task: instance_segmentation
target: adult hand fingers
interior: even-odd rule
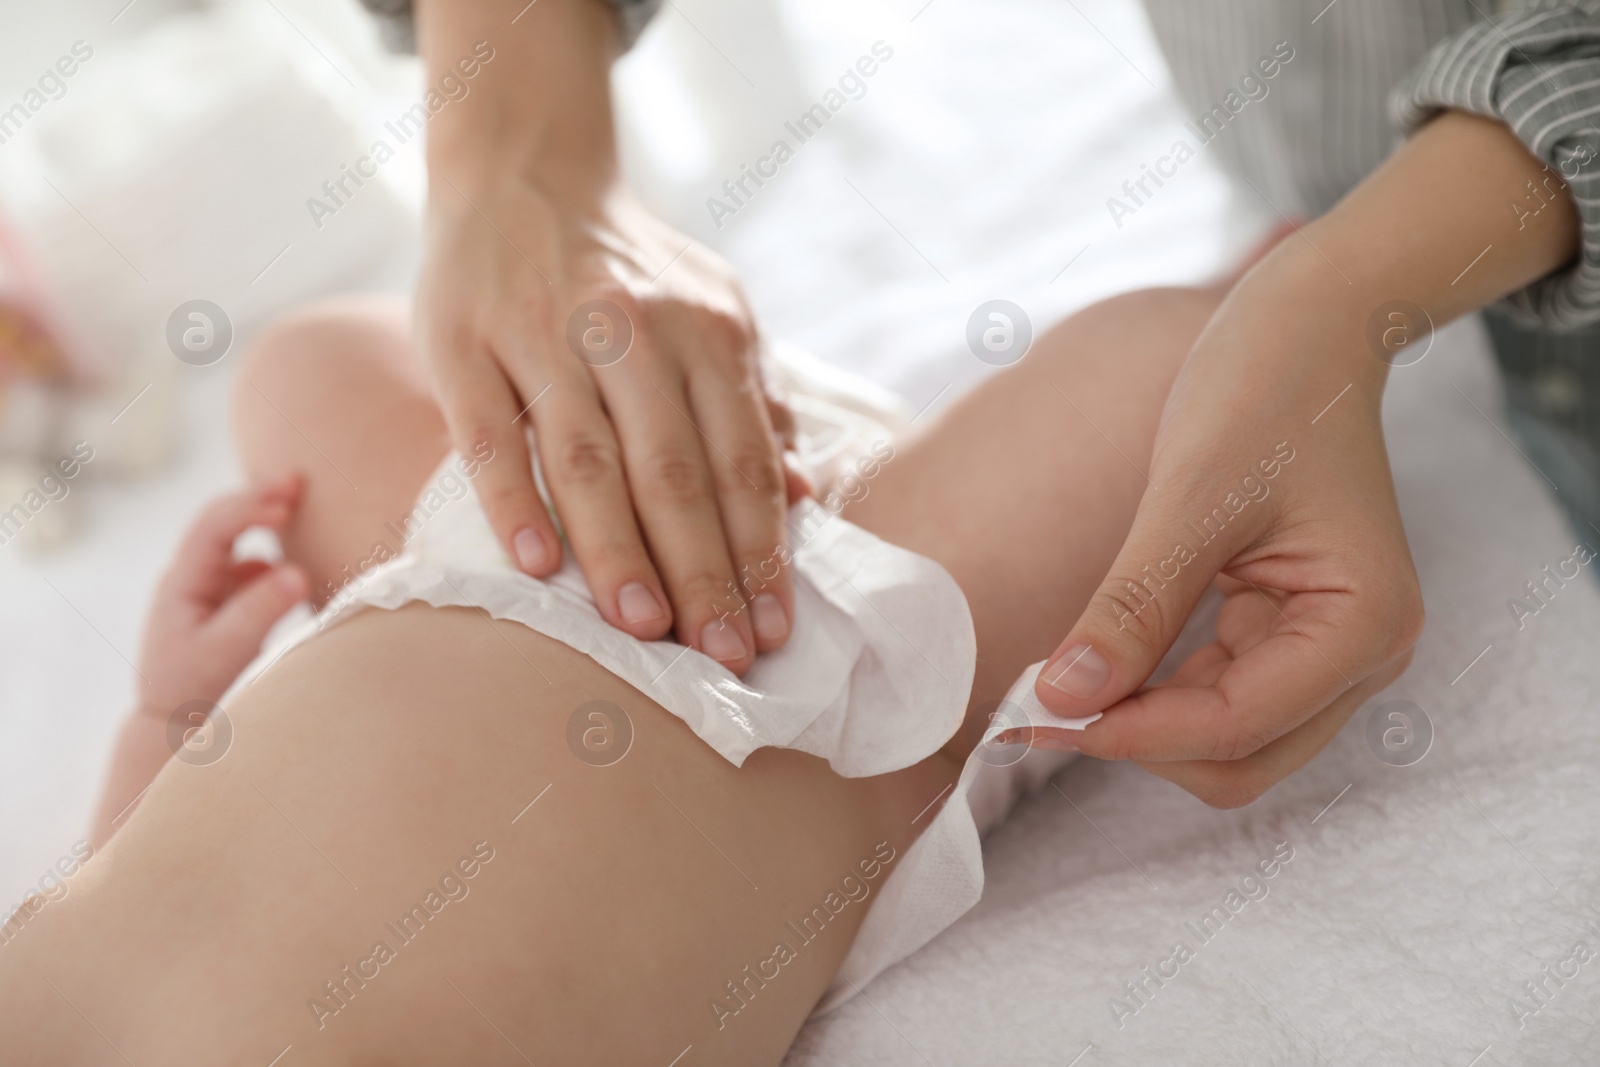
[[[815,487],[808,472],[804,469],[798,456],[793,451],[785,450],[782,454],[782,461],[784,466],[786,503],[791,506],[801,499],[815,494]]]
[[[1253,755],[1351,693],[1371,692],[1370,678],[1409,650],[1415,635],[1400,632],[1382,600],[1348,591],[1297,592],[1272,605],[1273,619],[1264,638],[1230,658],[1202,649],[1214,661],[1215,680],[1177,677],[1174,683],[1137,692],[1108,709],[1106,715],[1084,731],[1078,745],[1084,752],[1104,758],[1155,761],[1201,760],[1234,761]],[[1266,596],[1252,592],[1238,596]]]
[[[671,600],[678,639],[741,674],[752,662],[755,646],[750,623],[735,592],[735,572],[717,496],[717,482],[712,470],[716,450],[696,420],[677,365],[658,350],[653,337],[642,332],[635,340],[627,364],[597,368],[595,373],[621,439],[632,501],[650,544],[651,554]]]
[[[790,406],[788,391],[769,362],[764,358],[760,364],[759,370],[763,400],[768,422],[784,447],[793,448],[797,442],[798,432],[797,422]]]
[[[1133,692],[1148,679],[1170,647],[1219,569],[1267,525],[1262,508],[1223,520],[1211,542],[1194,545],[1198,539],[1186,515],[1205,514],[1194,501],[1206,499],[1211,487],[1207,483],[1180,494],[1151,486],[1143,498],[1122,549],[1080,619],[1040,672],[1035,693],[1047,709],[1066,717],[1081,717],[1106,710]]]
[[[446,358],[454,365],[450,374],[438,375],[442,402],[456,450],[464,457],[471,456],[481,461],[474,488],[499,541],[518,567],[527,573],[541,578],[554,573],[560,566],[561,546],[549,514],[535,484],[526,433],[532,407],[540,401],[550,403],[541,393],[551,382],[537,382],[530,376],[520,382],[521,395],[491,354],[470,342],[461,342],[469,348],[455,351]],[[449,342],[436,338],[435,347]]]
[[[786,545],[787,479],[778,441],[768,424],[765,402],[742,354],[728,351],[688,381],[689,395],[697,423],[704,434],[721,517],[733,561],[739,599],[747,605],[758,651],[767,653],[783,646],[789,637],[793,615],[793,597]]]
[[[541,468],[567,537],[601,613],[610,624],[646,641],[660,639],[672,630],[672,605],[647,551],[631,499],[621,449],[611,419],[583,368],[554,358],[552,394],[535,409],[534,427]]]
[[[1279,781],[1296,771],[1320,751],[1368,699],[1385,687],[1403,672],[1412,658],[1409,651],[1391,665],[1341,695],[1310,718],[1248,756],[1237,760],[1138,761],[1142,768],[1181,787],[1214,808],[1237,808],[1253,802]]]

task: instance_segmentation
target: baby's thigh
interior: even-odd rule
[[[578,653],[514,624],[495,624],[476,612],[418,607],[364,613],[291,653],[235,702],[231,749],[211,766],[170,763],[121,833],[85,871],[83,884],[27,931],[61,992],[135,1062],[267,1062],[290,1043],[299,1062],[668,1063],[691,1044],[695,1063],[777,1063],[847,951],[866,908],[912,838],[912,819],[950,778],[942,763],[883,779],[842,780],[814,757],[766,749],[736,770],[664,710]]]
[[[960,584],[971,608],[978,641],[978,665],[973,691],[974,708],[992,707],[1026,666],[1046,657],[1076,621],[1114,560],[1143,493],[1156,430],[1170,387],[1189,349],[1222,297],[1216,290],[1162,289],[1120,295],[1081,311],[1041,335],[1019,363],[993,373],[906,441],[896,442],[893,457],[863,483],[843,515],[885,539],[938,560]]]

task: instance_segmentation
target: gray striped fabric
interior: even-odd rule
[[[1443,108],[1458,108],[1502,120],[1570,186],[1580,209],[1584,247],[1573,264],[1487,310],[1485,318],[1504,377],[1508,415],[1533,463],[1552,483],[1579,536],[1589,543],[1600,528],[1600,110],[1600,2],[1589,0],[1498,5],[1479,0],[1143,0],[1181,96],[1222,164],[1284,214],[1320,215],[1384,159],[1402,131],[1411,131]],[[1284,41],[1295,55],[1267,80],[1257,63]],[[1225,122],[1214,137],[1199,123],[1221,105]],[[1530,190],[1524,211],[1538,202]]]
[[[1264,80],[1267,96],[1249,101],[1209,146],[1226,168],[1251,184],[1276,210],[1291,216],[1318,216],[1389,155],[1399,138],[1386,112],[1388,91],[1413,69],[1434,43],[1471,27],[1476,18],[1471,0],[1339,0],[1325,9],[1326,0],[1143,0],[1181,98],[1190,112],[1200,117],[1223,103],[1231,91],[1239,99],[1241,78],[1259,74],[1258,60],[1285,44],[1294,55],[1274,78]]]
[[[1257,61],[1285,41],[1295,54],[1275,79],[1265,81],[1267,96],[1247,102],[1211,145],[1224,165],[1284,214],[1319,215],[1383,160],[1401,132],[1413,129],[1443,108],[1461,108],[1505,121],[1537,155],[1569,181],[1583,217],[1584,251],[1574,265],[1511,297],[1510,308],[1553,329],[1570,329],[1600,320],[1600,129],[1600,0],[1543,1],[1496,14],[1487,0],[1251,0],[1144,0],[1152,25],[1186,106],[1198,116],[1217,108],[1231,90],[1241,100],[1240,79],[1256,70]]]
[[[1600,2],[1562,2],[1542,2],[1474,27],[1434,47],[1420,67],[1401,83],[1393,100],[1395,118],[1402,128],[1414,128],[1442,108],[1453,107],[1500,119],[1571,187],[1582,217],[1583,247],[1575,267],[1540,281],[1509,300],[1513,311],[1560,329],[1600,321],[1600,126]],[[1531,194],[1524,211],[1538,206]]]
[[[416,47],[412,8],[413,0],[360,0],[364,7],[378,19],[385,43],[391,50],[403,52],[416,52]],[[631,47],[660,6],[663,0],[608,0],[618,13],[624,47]]]

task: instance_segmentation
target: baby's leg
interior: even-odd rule
[[[1225,293],[1219,288],[1141,291],[1107,300],[1076,314],[1039,338],[1024,359],[965,395],[909,441],[895,443],[895,456],[843,515],[887,540],[930,557],[944,565],[964,590],[974,617],[979,653],[968,727],[951,750],[969,751],[999,699],[1026,666],[1045,658],[1075,623],[1118,552],[1145,487],[1153,441],[1167,392],[1189,348]]]
[[[764,749],[735,769],[656,704],[576,652],[518,625],[495,625],[474,612],[416,606],[361,614],[290,653],[232,704],[233,747],[207,767],[170,761],[121,830],[73,881],[70,895],[37,913],[0,954],[0,1044],[7,1063],[267,1064],[292,1044],[283,1064],[381,1064],[670,1063],[692,1045],[682,1064],[776,1065],[848,950],[863,915],[923,822],[913,822],[953,775],[937,764],[882,779],[841,779],[813,756]],[[631,745],[616,763],[596,766],[571,739],[575,716],[580,730],[631,730]]]

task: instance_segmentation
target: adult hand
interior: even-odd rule
[[[529,429],[555,510],[604,618],[644,640],[669,634],[741,672],[757,652],[779,648],[789,636],[792,598],[787,570],[775,567],[787,515],[781,433],[792,429],[784,408],[764,391],[756,329],[735,278],[725,263],[618,194],[597,214],[583,217],[520,178],[482,176],[468,187],[445,176],[431,197],[427,259],[417,297],[421,335],[456,442],[465,451],[487,440],[496,459],[482,466],[475,485],[493,527],[523,571],[542,577],[559,567],[562,545],[534,484],[525,434]]]
[[[1541,221],[1525,232],[1505,203],[1548,175],[1505,126],[1453,112],[1425,128],[1329,215],[1284,242],[1238,284],[1200,337],[1172,389],[1157,437],[1146,490],[1125,545],[1083,616],[1041,673],[1037,694],[1050,710],[1073,717],[1105,711],[1086,731],[1058,738],[1100,758],[1129,758],[1219,807],[1247,804],[1315,754],[1367,698],[1403,672],[1423,624],[1420,592],[1399,518],[1378,411],[1388,365],[1381,342],[1391,322],[1422,345],[1436,326],[1539,278],[1571,257],[1578,241],[1576,209],[1558,187]],[[1164,685],[1141,690],[1213,580],[1225,595],[1216,641],[1195,652]],[[1394,320],[1395,300],[1411,303]]]
[[[418,11],[423,50],[442,85],[458,53],[479,56],[471,92],[443,109],[430,128],[427,250],[417,297],[419,340],[433,370],[455,443],[465,453],[488,443],[495,455],[476,478],[476,489],[499,540],[524,572],[545,577],[558,569],[564,549],[536,488],[530,464],[529,437],[565,537],[607,622],[644,640],[675,636],[741,674],[758,653],[782,646],[791,629],[792,591],[782,559],[787,501],[783,444],[793,425],[761,375],[759,337],[738,283],[725,262],[655,218],[627,193],[616,174],[606,77],[615,45],[611,11],[596,0],[554,0],[536,7],[497,2],[469,5],[426,3]]]
[[[1156,442],[1147,488],[1124,546],[1084,615],[1041,674],[1040,699],[1060,714],[1107,713],[1075,740],[1082,751],[1105,758],[1132,758],[1218,807],[1245,804],[1317,752],[1367,697],[1399,675],[1421,630],[1421,598],[1396,504],[1378,416],[1385,365],[1364,350],[1350,354],[1321,339],[1341,333],[1274,292],[1279,279],[1256,274],[1237,288],[1200,339],[1174,385]],[[1225,595],[1214,641],[1195,653],[1165,685],[1139,690],[1172,644],[1201,597],[1214,582]]]

